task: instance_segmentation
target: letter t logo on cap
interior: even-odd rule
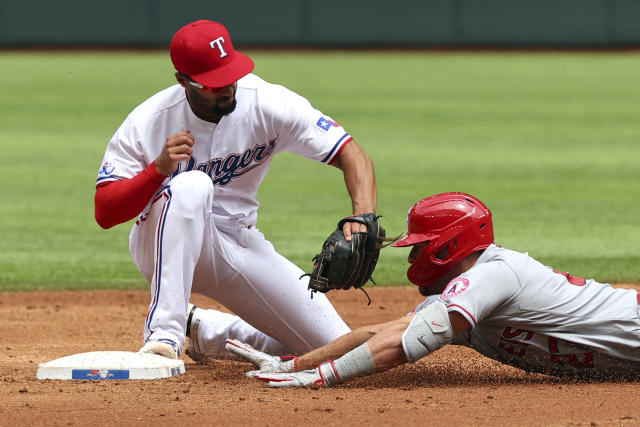
[[[171,59],[176,70],[191,77],[192,80],[204,86],[219,88],[229,86],[251,72],[254,67],[253,61],[247,56],[235,50],[230,36],[227,29],[221,24],[213,21],[199,20],[184,26],[178,30],[172,39],[170,47]]]
[[[210,45],[212,49],[214,49],[218,48],[220,51],[220,58],[223,58],[227,56],[227,52],[224,49],[222,43],[226,43],[226,42],[222,36],[210,42]]]

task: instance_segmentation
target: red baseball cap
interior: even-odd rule
[[[221,23],[205,20],[199,20],[182,27],[174,36],[170,45],[170,56],[176,70],[189,76],[196,82],[208,87],[218,88],[230,85],[251,72],[254,68],[254,63],[248,56],[236,51],[233,46],[227,29]]]

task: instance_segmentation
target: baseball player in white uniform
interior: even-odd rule
[[[430,296],[407,316],[388,323],[360,328],[330,344],[295,360],[287,361],[262,354],[238,340],[229,339],[226,348],[251,360],[260,369],[251,373],[275,387],[327,385],[390,368],[408,362],[414,362],[450,343],[468,346],[493,359],[525,370],[553,375],[587,379],[613,379],[640,376],[640,338],[639,297],[635,290],[613,288],[609,285],[559,272],[545,266],[527,254],[514,251],[494,245],[491,211],[479,200],[465,193],[445,193],[423,199],[409,210],[407,235],[393,246],[413,246],[409,259],[408,279],[419,286],[422,294]],[[301,372],[283,373],[301,368]]]
[[[242,337],[265,351],[303,353],[328,343],[350,330],[324,295],[317,295],[311,300],[302,270],[279,254],[256,228],[258,205],[256,194],[274,155],[287,151],[342,169],[355,214],[376,211],[376,188],[372,162],[341,125],[315,108],[304,98],[281,86],[268,83],[252,73],[254,65],[249,57],[235,51],[226,28],[217,22],[200,20],[184,26],[173,37],[170,49],[178,83],[154,95],[131,112],[109,142],[97,177],[96,220],[104,229],[137,217],[130,234],[130,250],[136,266],[151,285],[151,299],[144,327],[142,352],[151,352],[174,358],[182,352],[187,330],[187,307],[192,291],[215,299],[239,316],[231,315],[212,310],[190,309],[190,336],[195,356],[224,356],[224,340],[228,335]],[[355,232],[362,231],[362,224],[348,223],[343,229],[347,240]]]

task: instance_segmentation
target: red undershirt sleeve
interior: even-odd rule
[[[167,177],[158,173],[154,162],[153,162],[133,178],[100,184],[96,189],[95,200],[95,217],[98,224],[103,228],[107,229],[130,220],[140,214],[158,188]]]

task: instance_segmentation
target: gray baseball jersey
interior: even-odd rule
[[[640,373],[640,326],[638,293],[634,290],[614,288],[609,285],[555,271],[526,254],[491,245],[479,258],[473,267],[449,283],[441,295],[429,297],[425,304],[438,297],[446,304],[448,311],[460,313],[472,325],[472,329],[455,336],[454,343],[471,347],[488,357],[526,370],[562,376],[593,377],[607,377],[634,376]]]

